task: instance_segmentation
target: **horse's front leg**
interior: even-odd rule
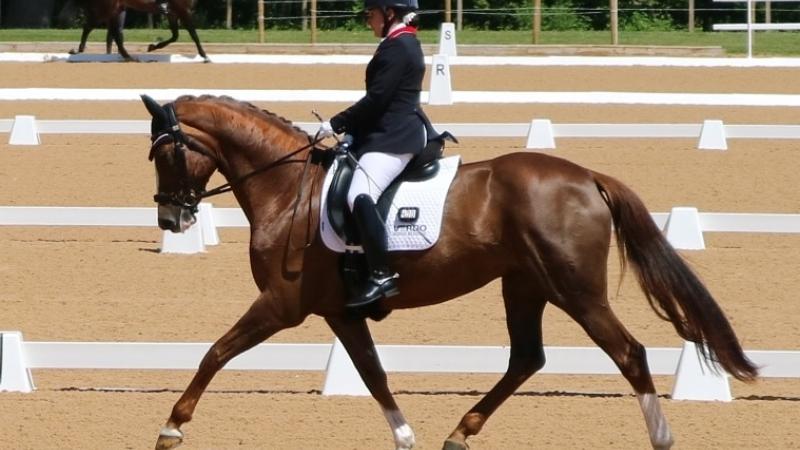
[[[87,21],[83,28],[78,48],[77,50],[73,49],[69,50],[69,54],[75,54],[84,53],[88,36],[94,27],[94,23],[91,21]]]
[[[382,367],[365,319],[352,317],[327,317],[326,320],[347,351],[355,367],[371,394],[380,405],[392,431],[397,450],[404,450],[411,449],[415,444],[415,437],[413,431],[404,418],[389,389],[386,375]]]
[[[175,448],[183,442],[183,434],[180,430],[181,425],[191,420],[197,403],[216,373],[220,370],[233,358],[263,341],[280,330],[297,325],[303,321],[307,314],[290,305],[288,300],[278,300],[263,292],[249,309],[230,330],[212,345],[200,363],[198,370],[188,386],[173,408],[170,417],[161,431],[156,444],[156,450]]]
[[[148,45],[147,51],[151,52],[162,48],[177,40],[179,35],[179,31],[177,19],[174,15],[170,14],[167,16],[169,25],[171,32],[171,36],[169,39],[161,41]]]

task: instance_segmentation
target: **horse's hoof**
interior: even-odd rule
[[[155,45],[153,44],[149,44],[147,50],[147,52],[151,52],[157,49]]]
[[[468,450],[469,446],[465,443],[463,443],[448,439],[444,443],[442,450]]]
[[[176,448],[182,444],[183,440],[183,434],[179,429],[163,427],[160,433],[154,450],[168,450]]]
[[[212,62],[210,58],[206,56],[204,57],[203,58],[203,62],[206,63],[210,63]]]
[[[75,55],[79,53],[78,51],[74,49],[70,49],[68,52],[68,54],[73,55]]]

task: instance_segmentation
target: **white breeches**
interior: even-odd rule
[[[376,152],[370,152],[362,155],[358,162],[358,166],[354,173],[347,197],[348,205],[351,211],[356,197],[362,194],[368,194],[376,204],[380,195],[405,168],[413,157],[413,154],[392,154]]]

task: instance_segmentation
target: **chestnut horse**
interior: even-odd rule
[[[529,152],[508,154],[486,161],[461,165],[449,191],[440,239],[430,250],[392,254],[391,265],[399,274],[400,295],[381,301],[381,316],[395,309],[413,308],[445,302],[479,288],[500,277],[511,345],[507,372],[483,399],[467,411],[443,445],[447,449],[467,449],[467,438],[478,433],[491,415],[527,379],[545,365],[541,317],[548,302],[565,311],[607,353],[636,392],[653,448],[669,448],[674,441],[659,403],[642,344],[636,341],[612,312],[607,299],[607,262],[613,225],[623,262],[631,264],[652,308],[662,318],[671,322],[682,339],[698,343],[708,361],[719,365],[737,379],[748,381],[757,378],[757,368],[747,359],[728,320],[703,284],[666,240],[635,193],[615,179],[550,155]],[[260,293],[248,310],[208,351],[190,383],[175,405],[157,440],[156,449],[171,449],[184,441],[180,427],[192,418],[195,407],[212,378],[227,362],[281,330],[299,325],[310,314],[322,316],[346,349],[368,389],[384,411],[398,449],[412,448],[415,436],[391,394],[364,316],[345,313],[345,287],[338,273],[338,255],[325,247],[318,233],[320,189],[326,170],[314,161],[324,150],[316,149],[312,137],[280,117],[226,97],[182,97],[163,107],[145,95],[142,99],[153,118],[150,154],[157,172],[158,223],[162,229],[180,232],[191,226],[199,199],[231,188],[251,226],[250,257],[252,273]],[[205,187],[214,170],[219,170],[230,183],[206,192]]]
[[[107,53],[110,53],[110,43],[112,39],[116,44],[120,54],[124,59],[130,61],[134,60],[124,47],[123,40],[124,10],[129,9],[155,14],[160,13],[159,7],[156,0],[79,0],[78,3],[83,7],[86,17],[78,49],[68,52],[72,54],[82,53],[85,49],[88,36],[92,30],[102,24],[107,25]],[[179,22],[186,28],[197,47],[198,53],[207,63],[209,60],[199,40],[192,17],[192,12],[195,0],[167,0],[168,10],[167,18],[172,35],[169,39],[148,45],[148,52],[160,49],[177,40],[178,36]]]

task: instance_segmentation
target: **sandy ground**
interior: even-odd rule
[[[27,340],[80,341],[213,341],[235,321],[256,295],[247,260],[247,231],[225,229],[221,233],[222,244],[201,255],[158,255],[161,233],[155,229],[112,229],[0,227],[0,330],[22,330]],[[797,152],[794,141],[731,141],[727,152],[702,152],[692,140],[561,140],[555,154],[620,178],[640,194],[651,211],[667,211],[673,206],[695,206],[709,212],[798,212],[800,201],[796,192]],[[321,397],[322,373],[249,373],[224,370],[212,384],[187,431],[186,448],[298,449],[305,448],[361,449],[392,448],[391,436],[376,404],[371,398]],[[188,371],[39,371],[33,372],[38,389],[34,394],[0,393],[0,449],[61,448],[148,448],[192,372]],[[149,206],[155,185],[146,136],[46,135],[40,147],[22,148],[0,144],[0,205],[83,206]],[[622,377],[539,375],[527,382],[471,441],[473,449],[647,448],[648,440],[636,400]],[[719,300],[747,349],[797,350],[800,346],[800,305],[797,301],[800,237],[788,235],[706,234],[707,251],[683,252]],[[305,67],[240,65],[92,64],[4,64],[0,68],[0,87],[338,88],[356,89],[362,86],[363,68],[344,66]],[[605,90],[663,92],[797,93],[800,89],[797,69],[515,68],[474,68],[454,67],[455,90]],[[662,400],[679,448],[800,448],[796,423],[800,380],[765,379],[753,385],[731,382],[735,401],[728,404]],[[795,123],[797,113],[783,108],[698,108],[531,105],[426,107],[435,122],[524,122],[539,116],[558,122],[624,122],[692,123],[715,117],[731,123]],[[385,321],[370,325],[377,342],[387,344],[503,345],[507,343],[499,285],[494,284],[443,305],[394,313]],[[399,402],[416,432],[420,449],[438,448],[462,415],[499,378],[493,375],[394,375],[389,378]],[[41,118],[144,119],[147,115],[141,104],[130,102],[0,102],[0,119],[28,113]],[[680,346],[680,338],[651,312],[631,275],[626,277],[611,301],[616,313],[636,337],[647,346]],[[470,162],[524,149],[523,139],[466,139],[446,151]],[[591,346],[584,333],[561,312],[551,307],[545,313],[545,344]],[[271,342],[331,342],[332,334],[320,319],[312,316],[301,326],[278,334]],[[329,116],[345,105],[278,104],[258,105],[296,121],[310,121],[312,107]],[[609,262],[611,285],[620,279],[615,255]],[[672,377],[655,380],[662,395],[671,391]],[[235,206],[232,195],[213,199],[216,206]]]

